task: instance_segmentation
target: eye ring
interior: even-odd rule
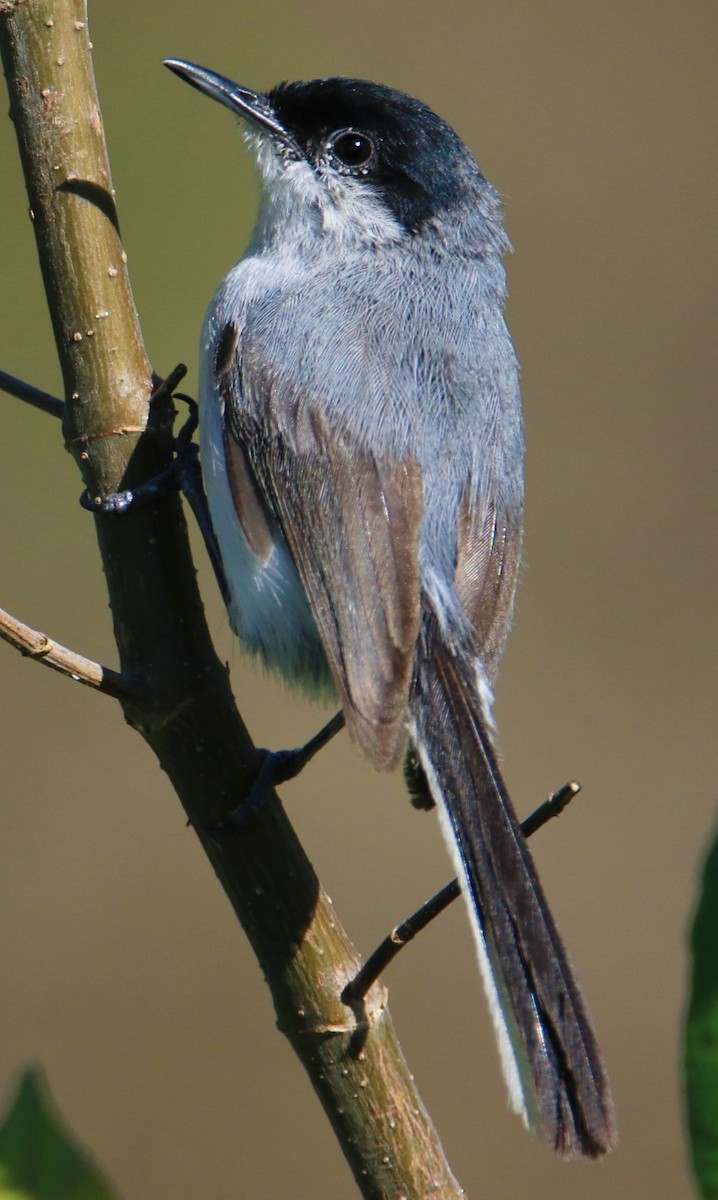
[[[341,173],[356,175],[368,175],[377,162],[377,148],[374,139],[364,132],[353,128],[344,128],[333,133],[328,140],[327,149],[332,165]]]

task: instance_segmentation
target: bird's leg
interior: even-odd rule
[[[258,749],[259,769],[248,794],[239,806],[230,812],[222,823],[211,830],[213,834],[221,834],[241,828],[260,811],[269,793],[277,786],[297,777],[314,756],[345,726],[345,716],[340,710],[319,732],[302,746],[291,750],[270,751],[265,749]]]

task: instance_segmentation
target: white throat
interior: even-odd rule
[[[257,159],[262,187],[260,210],[249,252],[258,252],[270,245],[291,245],[296,250],[316,254],[317,237],[331,238],[335,246],[346,248],[395,244],[406,237],[406,231],[377,193],[362,179],[315,167],[305,160],[297,160],[283,154],[267,137],[252,130],[244,134]]]

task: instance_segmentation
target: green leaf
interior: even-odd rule
[[[46,1083],[39,1072],[30,1069],[23,1075],[14,1102],[0,1131],[0,1200],[114,1200],[113,1193],[92,1162],[77,1144],[53,1106]]]
[[[691,992],[685,1030],[685,1070],[688,1128],[693,1167],[702,1200],[718,1200],[718,837],[710,850],[704,869],[701,894],[691,934],[692,964]]]

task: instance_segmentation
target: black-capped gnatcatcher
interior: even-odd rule
[[[280,85],[264,96],[185,60],[168,59],[166,66],[248,122],[247,139],[258,160],[263,188],[261,211],[248,250],[210,302],[201,343],[200,431],[202,464],[211,514],[229,583],[231,624],[239,637],[267,666],[312,692],[339,694],[349,731],[376,769],[395,767],[408,747],[413,786],[436,802],[468,902],[512,1107],[562,1155],[599,1156],[616,1141],[613,1108],[602,1059],[574,976],[500,774],[492,741],[491,690],[511,616],[522,539],[523,443],[517,364],[503,315],[505,278],[500,256],[508,247],[497,195],[454,130],[422,103],[386,86],[340,78]]]

